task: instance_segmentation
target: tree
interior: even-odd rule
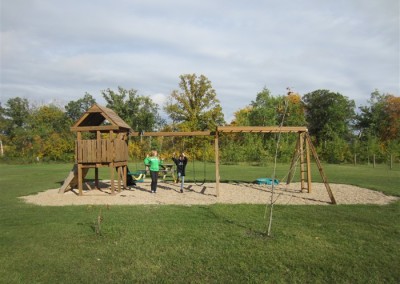
[[[303,96],[303,100],[305,104],[306,116],[306,120],[308,124],[308,128],[311,135],[315,136],[318,144],[326,140],[330,141],[339,137],[349,139],[351,135],[350,130],[351,123],[354,118],[355,112],[354,114],[355,103],[339,93],[334,93],[328,90],[316,90]]]
[[[390,149],[395,149],[394,145],[400,143],[400,98],[390,94],[385,94],[381,93],[376,89],[371,95],[368,101],[369,105],[361,106],[359,114],[356,117],[355,127],[359,132],[359,139],[368,159],[370,153],[371,154],[375,155],[378,154],[382,160]]]
[[[25,128],[29,120],[30,112],[29,103],[27,99],[19,98],[21,97],[15,97],[17,98],[12,98],[7,101],[6,106],[2,111],[3,113],[3,117],[5,120],[5,133],[12,136],[13,130],[17,128]]]
[[[207,129],[212,130],[218,125],[225,124],[222,108],[209,79],[201,74],[199,78],[194,74],[186,74],[180,76],[180,84],[179,82],[180,91],[176,90],[173,90],[164,109],[177,127],[182,131],[188,131],[203,130]]]
[[[306,125],[305,116],[305,111],[303,102],[301,100],[301,96],[297,93],[289,91],[285,99],[287,100],[288,105],[285,118],[284,125],[289,126],[304,126]]]
[[[71,122],[67,118],[67,114],[63,112],[60,108],[54,105],[44,105],[32,111],[31,119],[30,123],[32,146],[30,150],[31,157],[37,157],[52,160],[63,160],[68,159],[68,156],[72,156],[74,145],[73,141],[74,137],[70,130]]]
[[[75,101],[71,101],[67,104],[65,108],[67,117],[73,122],[77,121],[92,105],[96,103],[95,99],[88,93],[85,93],[84,97]]]
[[[247,106],[247,107],[240,109],[234,113],[234,119],[231,123],[232,126],[249,126],[250,124],[249,116],[252,110],[252,108],[251,106]]]
[[[4,143],[8,150],[6,154],[9,156],[14,156],[18,157],[23,156],[26,152],[26,148],[31,145],[30,140],[30,131],[29,127],[30,115],[31,110],[30,109],[28,100],[19,97],[15,97],[8,100],[5,105],[1,110],[1,118],[2,134],[4,138]]]
[[[152,101],[150,97],[143,96],[139,96],[136,90],[132,89],[128,90],[118,86],[118,92],[114,92],[113,90],[109,89],[102,91],[102,94],[107,103],[107,107],[113,109],[124,121],[130,125],[133,130],[138,131],[152,131],[163,126],[164,121],[159,114],[159,106]]]
[[[387,141],[390,140],[399,140],[400,138],[400,97],[396,97],[392,95],[388,95],[386,98],[384,108],[386,116],[386,120],[387,120],[385,129],[382,129],[382,138]]]
[[[257,94],[256,100],[251,102],[252,109],[249,115],[250,124],[253,126],[274,126],[278,124],[277,115],[277,108],[279,100],[271,95],[269,90],[265,87],[262,91]]]

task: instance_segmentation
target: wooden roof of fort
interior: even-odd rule
[[[88,131],[86,132],[95,131],[104,131],[104,132],[112,130],[116,132],[128,132],[132,131],[131,127],[111,109],[97,104],[94,104],[91,108],[86,111],[82,116],[70,129],[75,132],[80,131]]]

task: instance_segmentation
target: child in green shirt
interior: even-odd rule
[[[162,161],[158,156],[158,154],[156,150],[152,150],[151,155],[151,156],[146,155],[148,156],[144,159],[144,164],[149,167],[151,178],[151,191],[152,193],[156,193],[157,187],[158,178],[158,174],[160,167],[161,164],[162,166]]]

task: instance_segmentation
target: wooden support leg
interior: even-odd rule
[[[99,180],[98,169],[96,166],[95,171],[95,188],[98,189],[99,189]]]
[[[114,194],[115,190],[114,177],[115,177],[114,173],[115,169],[113,164],[110,164],[110,174],[111,190],[111,194]]]
[[[126,189],[127,189],[127,166],[123,166],[123,178],[122,176],[123,184],[123,188]]]
[[[309,194],[312,190],[312,183],[311,170],[310,155],[309,142],[308,144],[306,140],[306,155],[307,173],[307,184],[308,192]]]
[[[306,137],[307,143],[308,143],[315,160],[320,173],[322,179],[324,183],[332,204],[336,204],[336,201],[332,192],[326,176],[324,172],[321,164],[316,151],[313,145],[310,137],[308,133],[306,133]]]
[[[82,196],[83,194],[83,179],[82,168],[82,164],[78,164],[78,185],[79,195]]]
[[[220,194],[220,182],[219,165],[219,138],[218,131],[216,131],[215,136],[215,168],[216,190],[216,194],[218,198]]]
[[[121,170],[121,166],[117,167],[118,182],[117,184],[118,192],[121,192],[121,174],[122,176]]]
[[[305,185],[305,179],[304,156],[304,135],[302,132],[300,135],[300,165],[301,183],[301,191],[306,190],[307,190],[306,186]]]

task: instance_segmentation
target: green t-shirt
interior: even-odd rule
[[[162,161],[157,157],[152,156],[150,157],[146,157],[144,160],[144,164],[147,166],[149,166],[150,171],[159,171],[160,165],[162,165]]]

